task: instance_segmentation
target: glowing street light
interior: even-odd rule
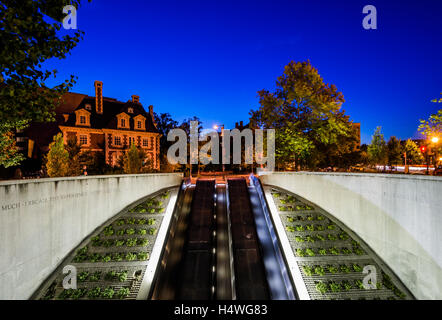
[[[214,130],[218,130],[219,126],[218,128],[218,125],[214,125],[213,128]]]
[[[439,138],[437,137],[432,137],[431,140],[433,143],[438,143],[439,142]]]

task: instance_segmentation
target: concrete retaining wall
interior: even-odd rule
[[[163,188],[180,185],[182,174],[145,174],[141,175],[127,175],[24,180],[0,182],[0,299],[28,299],[42,282],[56,267],[64,259],[67,254],[95,229],[130,204],[143,197]]]
[[[277,186],[297,194],[318,205],[339,219],[361,237],[393,270],[415,296],[419,299],[442,299],[442,178],[438,177],[395,175],[373,174],[319,173],[302,173],[276,173],[260,177],[264,184]]]

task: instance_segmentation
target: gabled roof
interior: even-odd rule
[[[68,119],[65,123],[63,118],[57,117],[57,120],[60,124],[68,126],[75,126],[75,110],[85,109],[87,104],[91,105],[91,110],[86,110],[91,113],[90,120],[90,128],[101,129],[105,129],[132,130],[136,131],[133,118],[140,114],[146,118],[146,123],[145,127],[147,132],[159,133],[154,124],[150,115],[143,107],[141,104],[130,101],[124,103],[111,98],[107,98],[103,97],[103,114],[97,114],[95,106],[95,97],[85,96],[74,108],[71,104],[70,108],[65,106],[56,109],[57,116],[64,114],[70,114]],[[117,120],[116,116],[123,112],[129,114],[131,118],[128,129],[117,128]],[[133,109],[132,113],[127,112],[129,108]]]

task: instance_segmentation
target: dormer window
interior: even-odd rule
[[[145,130],[145,124],[146,118],[140,114],[135,117],[134,118],[134,129],[137,130]]]
[[[133,108],[128,108],[128,113],[132,114],[134,112]]]
[[[125,112],[121,113],[116,116],[117,120],[117,128],[120,129],[128,129],[129,127],[130,116],[126,113]]]
[[[80,109],[75,111],[76,117],[76,121],[75,125],[78,126],[90,126],[90,112],[84,109]]]
[[[85,107],[86,110],[92,110],[92,108],[90,104],[86,104]]]

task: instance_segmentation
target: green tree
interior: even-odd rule
[[[387,143],[387,149],[386,147],[388,164],[390,166],[401,163],[402,161],[402,149],[400,140],[399,140],[394,136],[392,136]]]
[[[172,143],[173,142],[167,141],[167,136],[170,130],[178,127],[178,122],[172,119],[171,115],[168,113],[162,113],[160,114],[154,113],[154,115],[158,130],[161,135],[160,140],[160,167],[163,172],[173,172],[177,166],[176,165],[172,165],[168,162],[167,157],[167,152]]]
[[[50,177],[61,177],[69,175],[69,152],[65,149],[64,144],[63,137],[61,133],[54,136],[53,142],[49,146],[49,151],[47,155],[47,159],[46,166],[47,172]]]
[[[427,141],[431,141],[431,139],[435,137],[440,140],[436,143],[431,143],[430,146],[432,150],[431,151],[438,155],[442,154],[442,108],[434,114],[430,115],[429,120],[420,120],[420,125],[417,130],[424,136]]]
[[[68,4],[72,4],[78,8],[80,1],[58,0],[1,0],[0,5],[0,118],[3,128],[8,127],[12,128],[19,127],[22,121],[31,121],[42,122],[55,120],[54,112],[56,105],[60,102],[62,94],[68,91],[75,82],[74,76],[51,88],[44,83],[50,78],[55,77],[57,70],[47,70],[42,67],[43,63],[51,58],[64,59],[69,52],[77,45],[83,34],[80,30],[61,36],[60,31],[64,16],[63,7]],[[22,159],[17,152],[13,153],[9,150],[9,154],[1,155],[0,158],[6,158],[15,163],[19,163]],[[6,152],[2,148],[0,154]]]
[[[381,128],[380,126],[375,129],[375,130],[371,143],[368,147],[368,153],[370,161],[373,165],[380,164],[381,164],[385,165],[388,159],[387,152],[386,144],[385,141],[384,136],[381,132]]]
[[[132,174],[141,173],[144,164],[144,160],[146,157],[146,155],[142,149],[138,149],[135,145],[136,144],[131,144],[131,145],[128,150],[123,157],[123,167],[124,173],[128,174]]]
[[[279,161],[278,166],[286,166],[287,162],[307,165],[312,168],[317,165],[320,157],[319,152],[320,147],[337,143],[340,136],[347,136],[350,131],[350,124],[341,107],[345,100],[342,93],[338,91],[335,85],[325,84],[317,69],[312,66],[309,61],[297,62],[292,61],[285,67],[283,75],[277,78],[276,89],[273,93],[266,90],[262,90],[258,92],[260,107],[257,111],[250,111],[252,127],[276,129],[276,148]]]
[[[403,147],[403,152],[406,153],[407,160],[407,164],[423,164],[424,162],[424,158],[418,146],[415,142],[410,139],[407,139]]]
[[[24,158],[23,154],[19,152],[16,146],[16,141],[13,132],[16,130],[23,129],[26,125],[26,121],[18,121],[13,124],[6,122],[0,122],[0,166],[4,166],[6,168],[18,165]]]

